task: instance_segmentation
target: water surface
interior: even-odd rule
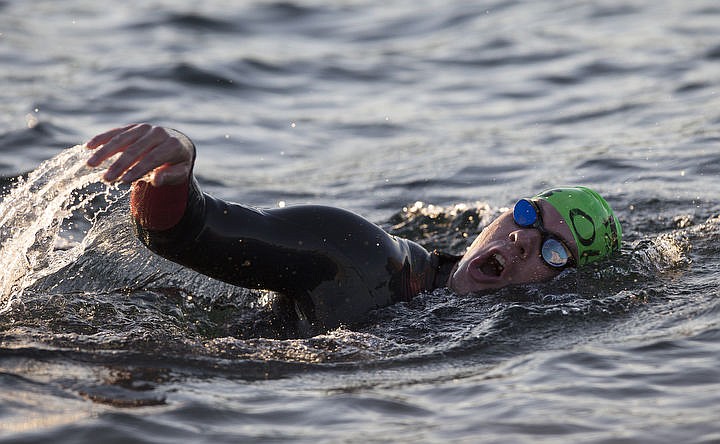
[[[720,310],[719,295],[720,185],[720,8],[712,1],[601,2],[563,1],[255,1],[32,1],[0,1],[0,175],[2,179],[0,272],[0,442],[499,442],[712,442],[720,440]],[[455,253],[462,252],[476,233],[514,200],[553,185],[581,183],[604,194],[622,221],[626,243],[621,254],[600,267],[567,273],[550,283],[466,297],[442,289],[376,312],[367,324],[305,339],[281,337],[263,313],[272,294],[245,290],[210,280],[150,254],[134,239],[127,217],[127,190],[98,183],[99,173],[81,166],[88,154],[77,145],[108,128],[142,120],[179,129],[196,141],[199,155],[196,173],[204,189],[220,197],[263,207],[309,203],[337,205],[358,212],[392,232]]]

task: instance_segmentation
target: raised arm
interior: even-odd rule
[[[335,209],[326,209],[309,222],[310,228],[300,226],[300,221],[308,217],[305,211],[289,210],[280,213],[293,215],[288,218],[281,217],[272,211],[264,211],[216,199],[201,192],[192,177],[195,149],[190,139],[179,132],[146,124],[140,124],[113,129],[95,137],[85,144],[90,149],[96,150],[87,162],[94,167],[115,155],[121,153],[109,166],[103,177],[107,181],[133,183],[130,204],[139,239],[153,251],[164,257],[226,282],[251,288],[262,288],[285,292],[296,287],[304,290],[316,286],[323,280],[332,280],[339,266],[327,258],[334,244],[320,240],[329,236],[314,223],[331,213],[342,213]],[[349,224],[344,217],[337,227]]]

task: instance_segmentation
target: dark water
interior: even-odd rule
[[[720,203],[720,6],[714,1],[390,1],[174,1],[0,0],[0,167],[4,200],[0,204],[1,276],[0,325],[0,441],[5,442],[535,442],[720,442]],[[75,145],[108,128],[142,120],[186,131],[200,148],[196,171],[205,189],[221,197],[260,206],[314,202],[341,206],[363,214],[392,232],[460,253],[478,230],[515,199],[551,185],[581,183],[598,189],[618,212],[627,241],[622,254],[600,268],[567,273],[551,283],[470,297],[441,290],[377,312],[366,325],[306,339],[279,339],[262,314],[272,295],[235,288],[194,274],[147,253],[133,238],[126,218],[126,191],[97,184],[98,173],[80,167],[87,154]]]

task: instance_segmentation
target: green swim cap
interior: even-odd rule
[[[578,248],[578,266],[594,262],[603,258],[620,249],[622,234],[620,223],[607,202],[596,192],[586,187],[577,186],[548,189],[533,197],[546,200],[560,213],[572,232]]]

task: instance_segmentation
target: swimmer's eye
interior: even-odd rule
[[[520,199],[515,205],[513,211],[513,218],[515,223],[519,226],[525,228],[535,228],[539,230],[543,237],[541,252],[542,257],[546,264],[554,268],[561,268],[572,265],[573,262],[571,253],[564,243],[548,232],[544,227],[542,221],[542,215],[539,206],[532,199]]]

